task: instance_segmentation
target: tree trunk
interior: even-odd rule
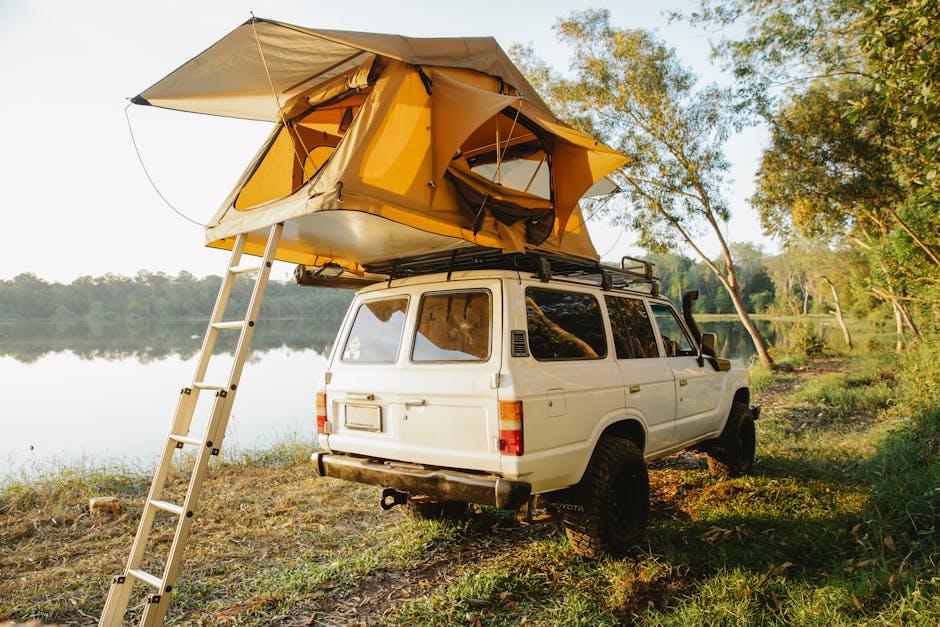
[[[895,314],[896,328],[896,351],[900,353],[904,348],[903,336],[904,324],[903,318],[900,309],[900,303],[896,300],[892,299],[891,302]]]
[[[786,302],[789,309],[794,316],[798,316],[800,312],[798,302],[793,298],[794,282],[795,284],[794,277],[790,275],[787,280]]]
[[[898,307],[905,324],[914,336],[919,338],[921,335],[917,327],[914,322],[906,303],[899,301],[898,303]]]
[[[719,276],[720,281],[726,289],[731,299],[739,318],[750,336],[754,345],[761,363],[769,367],[773,367],[774,363],[768,351],[764,340],[758,329],[751,319],[744,306],[742,299],[733,284],[725,277]]]
[[[844,319],[839,297],[834,284],[826,276],[822,276],[822,278],[829,286],[831,290],[833,298],[837,321],[842,329],[845,342],[848,350],[851,350],[853,347],[851,335],[847,327]]]

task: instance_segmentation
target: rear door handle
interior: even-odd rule
[[[686,379],[682,379],[678,381],[680,386],[684,386],[688,384],[688,382]]]
[[[636,393],[638,393],[641,389],[639,385],[633,385],[629,386],[629,391],[631,394]]]
[[[368,393],[347,393],[347,400],[368,401],[374,401],[374,394]]]
[[[405,399],[403,402],[405,407],[416,407],[425,406],[428,402],[424,399]]]

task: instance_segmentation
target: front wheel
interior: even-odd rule
[[[639,544],[645,531],[649,510],[649,482],[646,464],[640,450],[632,441],[617,437],[605,437],[599,441],[584,478],[578,488],[580,493],[576,510],[567,510],[564,516],[567,536],[574,549],[582,556],[594,559],[606,555],[620,557]]]
[[[722,433],[715,442],[715,446],[708,450],[708,459],[709,471],[713,476],[722,478],[735,477],[750,473],[753,467],[756,445],[755,424],[750,409],[746,404],[735,402],[732,406],[726,426]]]

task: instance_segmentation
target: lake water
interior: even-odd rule
[[[157,462],[182,387],[190,387],[206,323],[186,322],[109,324],[105,323],[0,324],[0,389],[3,393],[0,426],[0,479],[21,473],[36,474],[49,468],[81,462],[97,466],[113,461],[150,468]],[[315,430],[314,385],[323,368],[334,329],[317,329],[307,321],[279,321],[258,327],[242,377],[223,446],[224,450],[257,448],[297,435],[310,440]],[[205,381],[225,381],[235,341],[227,346],[220,338]],[[213,395],[207,392],[198,406],[192,434],[205,422]]]
[[[205,323],[185,321],[181,322],[0,324],[0,390],[4,394],[0,414],[0,479],[22,473],[35,474],[46,469],[81,462],[97,466],[114,460],[147,468],[154,466],[176,406],[179,390],[191,384]],[[290,437],[312,438],[315,422],[314,389],[335,331],[301,320],[280,320],[258,325],[251,355],[245,366],[223,446],[224,450],[259,448]],[[755,352],[749,338],[738,321],[701,322],[702,331],[719,333],[719,355],[747,359]],[[225,380],[233,344],[226,346],[220,339],[206,381]],[[776,342],[781,327],[768,321],[758,321],[771,344]],[[212,395],[204,393],[191,434],[197,434],[199,416],[207,415]]]

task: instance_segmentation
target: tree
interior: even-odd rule
[[[933,314],[934,326],[940,327],[940,100],[937,93],[940,77],[940,4],[930,0],[701,0],[699,9],[686,17],[693,23],[708,27],[735,27],[734,35],[715,44],[716,55],[728,63],[739,83],[740,104],[770,119],[774,132],[774,150],[791,159],[763,160],[761,180],[781,190],[778,199],[793,191],[797,197],[766,224],[779,224],[779,214],[788,211],[801,231],[816,229],[815,238],[842,226],[842,233],[868,253],[872,266],[870,290],[891,304],[899,324],[916,332],[911,309]],[[802,108],[802,124],[780,124],[788,116],[795,123]]]
[[[890,152],[886,146],[890,130],[875,107],[856,108],[852,116],[846,116],[847,102],[863,100],[867,88],[854,80],[842,79],[835,81],[819,81],[779,109],[771,121],[772,144],[764,152],[757,175],[757,190],[751,202],[758,208],[765,230],[790,243],[805,237],[834,243],[849,241],[867,251],[879,270],[872,276],[881,281],[868,287],[873,293],[889,302],[902,326],[907,325],[918,335],[908,307],[905,277],[923,273],[915,266],[930,262],[925,259],[918,261],[917,256],[930,255],[930,248],[895,209],[904,201],[905,193],[893,176]],[[908,262],[885,244],[900,237],[895,231],[898,227],[922,250]]]
[[[696,90],[696,76],[679,64],[673,51],[646,31],[611,27],[608,11],[584,11],[556,23],[556,34],[573,50],[572,78],[562,77],[533,56],[532,50],[514,48],[514,53],[527,73],[571,123],[611,144],[630,158],[630,163],[612,176],[624,191],[619,202],[610,200],[593,208],[629,226],[639,234],[639,244],[656,253],[687,246],[714,273],[726,291],[763,364],[773,363],[761,334],[749,316],[743,300],[730,246],[720,227],[731,215],[722,195],[728,163],[723,154],[723,146],[733,125],[725,105],[728,95],[714,85]],[[712,237],[722,252],[717,264],[702,251],[702,237]]]
[[[914,205],[931,214],[936,225],[940,203],[940,59],[940,4],[933,0],[875,0],[868,3],[864,16],[858,23],[862,32],[861,49],[866,55],[880,107],[893,122],[896,132],[893,147],[903,179],[909,186]]]

